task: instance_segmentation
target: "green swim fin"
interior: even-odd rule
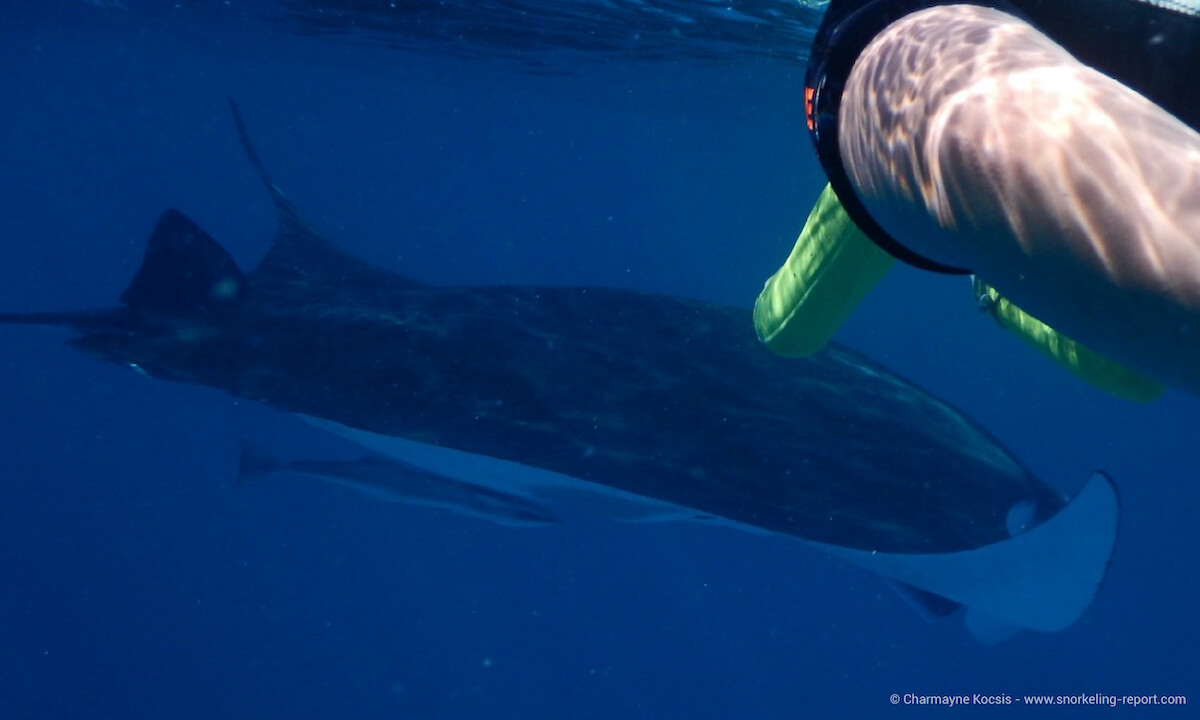
[[[863,234],[845,212],[832,189],[827,185],[815,204],[795,245],[783,266],[768,279],[755,304],[753,315],[757,335],[773,352],[790,357],[806,356],[821,349],[860,302],[891,268],[895,260]]]
[[[1101,355],[1059,333],[1049,326],[1026,313],[976,276],[973,280],[975,295],[980,307],[992,315],[1001,326],[1011,331],[1081,379],[1098,388],[1118,397],[1138,402],[1150,402],[1158,398],[1165,390],[1164,384],[1152,378],[1140,374]]]

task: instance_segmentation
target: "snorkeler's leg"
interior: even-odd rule
[[[886,28],[863,52],[850,74],[841,103],[839,142],[846,171],[867,209],[886,231],[911,250],[934,261],[969,269],[1048,324],[1110,357],[1174,385],[1200,392],[1200,233],[1200,135],[1125,86],[1077,62],[1072,56],[1021,20],[993,9],[962,5],[936,7],[911,14]]]

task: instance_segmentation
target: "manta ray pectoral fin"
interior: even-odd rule
[[[1063,630],[1075,622],[1089,606],[1108,569],[1116,537],[1120,504],[1113,481],[1103,472],[1096,472],[1068,505],[1040,525],[1008,539],[968,551],[940,554],[887,554],[827,545],[820,546],[831,554],[882,575],[966,606],[974,616],[973,624],[981,629],[977,636],[997,637],[996,629],[1005,626],[1049,632]]]
[[[936,594],[926,591],[903,582],[895,582],[891,584],[898,595],[920,615],[927,620],[934,621],[950,616],[962,608],[960,604]]]
[[[535,503],[549,502],[557,508],[569,507],[580,510],[588,516],[612,521],[634,523],[699,522],[709,525],[727,525],[722,519],[693,509],[638,495],[597,483],[511,461],[369,432],[311,416],[299,415],[304,421],[387,458],[467,483],[488,488]],[[734,524],[739,529],[754,532],[766,532],[747,526]]]
[[[307,249],[317,248],[321,253],[337,253],[317,231],[304,218],[296,207],[283,193],[273,181],[251,139],[237,104],[230,98],[230,107],[240,143],[248,159],[270,194],[278,214],[280,225],[276,241],[278,245],[281,237],[285,239],[285,250],[287,245],[305,245]]]
[[[268,282],[283,280],[302,280],[306,282],[328,281],[343,285],[351,284],[351,280],[369,276],[377,278],[386,275],[391,285],[416,287],[422,284],[409,278],[382,271],[368,263],[348,255],[335,247],[307,220],[273,181],[252,141],[241,113],[235,102],[231,98],[230,106],[237,133],[244,152],[270,194],[278,215],[278,225],[275,237],[266,255],[250,275],[255,281]]]
[[[963,623],[969,634],[979,642],[986,645],[995,645],[1008,639],[1019,632],[1020,628],[992,617],[982,612],[974,610],[968,610],[965,614]]]

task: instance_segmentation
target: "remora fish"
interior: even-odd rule
[[[312,478],[350,487],[372,497],[389,501],[443,509],[459,514],[511,526],[541,526],[558,522],[559,518],[548,508],[519,496],[501,492],[491,488],[464,482],[438,474],[417,466],[376,456],[365,456],[351,461],[325,461],[301,460],[286,462],[273,457],[262,449],[242,441],[237,484],[244,485],[270,476],[294,476]]]
[[[176,209],[165,210],[151,236],[142,265],[114,308],[90,311],[1,315],[0,322],[67,326],[81,334],[68,343],[101,359],[128,365],[158,379],[204,384],[299,415],[378,452],[500,491],[553,501],[569,495],[602,500],[641,500],[655,517],[710,518],[742,529],[793,536],[884,576],[970,608],[967,624],[986,637],[986,625],[1059,631],[1083,614],[1104,576],[1115,541],[1119,501],[1109,478],[1097,472],[1072,501],[1040,481],[969,417],[862,356],[836,346],[806,360],[783,360],[758,346],[747,311],[657,294],[581,287],[431,287],[340,253],[307,223],[268,177],[234,108],[235,123],[247,154],[269,189],[280,218],[277,235],[259,267],[245,275],[217,242]]]

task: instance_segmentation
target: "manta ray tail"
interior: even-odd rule
[[[102,336],[142,334],[156,327],[173,326],[179,323],[212,325],[227,322],[239,311],[247,295],[247,279],[227,251],[202,229],[178,210],[168,209],[159,218],[147,246],[140,268],[119,299],[125,307],[100,310],[54,313],[0,314],[0,322],[71,327],[81,332]]]
[[[202,228],[178,210],[168,209],[158,218],[139,269],[120,299],[124,307],[76,312],[0,313],[0,324],[21,324],[70,327],[96,336],[71,341],[85,351],[98,343],[105,346],[113,336],[137,335],[162,326],[224,324],[234,318],[244,305],[252,286],[279,287],[279,283],[301,282],[308,285],[353,286],[355,282],[371,278],[375,283],[407,287],[420,286],[415,280],[385,272],[340,251],[323,238],[274,184],[250,138],[237,105],[230,101],[235,126],[246,155],[270,192],[280,223],[267,255],[250,275],[244,274],[226,250]]]

